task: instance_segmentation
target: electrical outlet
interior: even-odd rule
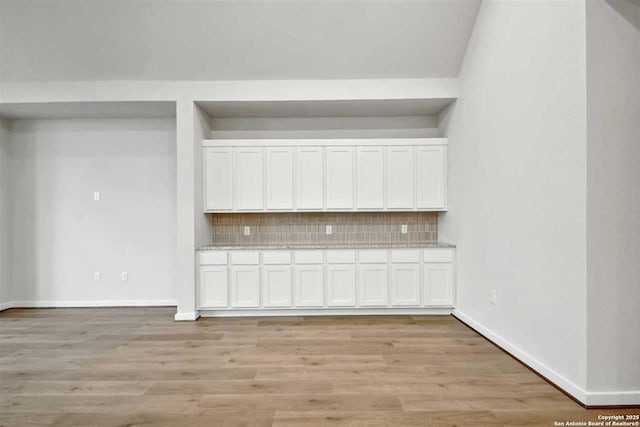
[[[99,201],[101,200],[101,196],[100,192],[97,191],[93,193],[93,197],[94,201]]]
[[[497,303],[497,292],[495,289],[491,289],[490,292],[490,302],[494,305],[498,304]]]
[[[123,281],[127,281],[128,279],[128,273],[126,272],[122,272],[121,275],[121,280]]]
[[[408,230],[408,226],[406,224],[402,224],[401,227],[401,234],[407,234]]]
[[[94,272],[94,281],[100,281],[101,277],[101,276],[100,272]]]
[[[244,234],[245,236],[249,236],[250,234],[250,226],[244,226]]]
[[[332,225],[326,225],[326,234],[328,235],[332,235]]]

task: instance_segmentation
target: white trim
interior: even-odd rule
[[[14,301],[10,303],[13,308],[59,308],[70,307],[74,308],[87,307],[133,307],[156,306],[177,306],[177,300],[46,300],[28,301]]]
[[[181,313],[179,312],[175,314],[174,319],[176,321],[193,321],[197,320],[200,316],[201,315],[197,312],[187,312]]]
[[[640,406],[640,390],[635,391],[624,391],[602,392],[587,392],[587,400],[586,405],[589,406],[623,405],[629,405]]]
[[[480,324],[468,316],[458,310],[454,310],[452,314],[487,338],[492,341],[505,351],[524,363],[584,404],[586,404],[586,391],[537,359],[490,330]]]
[[[203,147],[274,147],[293,146],[297,147],[304,146],[324,147],[329,146],[402,146],[447,145],[448,138],[359,138],[331,139],[320,138],[316,139],[203,139]]]
[[[229,310],[213,310],[201,309],[200,314],[203,317],[252,317],[256,316],[260,317],[277,316],[315,316],[338,315],[351,315],[355,316],[360,315],[451,315],[452,308],[353,308],[341,309],[337,308],[297,309],[274,309],[262,308],[260,309],[247,309],[241,310],[237,309]]]
[[[13,308],[13,303],[9,301],[8,302],[4,302],[0,303],[0,311],[8,310],[9,309]]]
[[[468,316],[458,310],[453,310],[452,314],[487,338],[492,341],[505,351],[513,356],[525,364],[569,394],[583,404],[588,406],[611,405],[640,405],[640,391],[621,391],[599,392],[588,392],[526,352],[480,324]]]

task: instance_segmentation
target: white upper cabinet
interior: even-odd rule
[[[236,182],[236,199],[237,203],[236,208],[239,210],[262,210],[264,206],[264,194],[263,189],[264,185],[263,156],[263,148],[257,147],[241,147],[236,149],[236,166],[235,170]]]
[[[357,209],[375,209],[382,210],[384,207],[384,147],[358,147],[357,152]]]
[[[447,154],[445,138],[402,138],[398,139],[363,139],[325,140],[320,139],[240,140],[204,140],[204,204],[206,212],[247,211],[417,211],[446,211],[447,189]]]
[[[296,208],[302,210],[322,210],[324,206],[323,196],[324,192],[324,178],[323,147],[298,147],[296,150],[296,176],[295,180],[296,190]]]
[[[426,147],[416,147],[417,174],[417,209],[427,208],[436,209],[445,207],[446,169],[446,147],[442,146],[430,146]]]
[[[289,147],[270,147],[266,149],[266,179],[267,189],[266,208],[269,210],[291,210],[293,207],[293,149]]]
[[[354,173],[353,156],[353,147],[343,146],[338,147],[326,147],[326,207],[329,209],[352,209],[354,204],[353,195],[353,177]]]
[[[415,206],[415,178],[414,167],[415,149],[412,145],[402,147],[387,147],[387,172],[386,176],[387,188],[387,207],[390,209],[413,209]]]
[[[205,184],[204,182],[205,200],[205,209],[208,211],[221,211],[233,209],[233,148],[205,148],[204,152]]]

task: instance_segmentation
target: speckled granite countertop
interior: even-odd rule
[[[218,245],[214,244],[198,248],[198,250],[204,251],[211,250],[285,250],[308,249],[391,249],[414,248],[424,248],[428,249],[435,248],[455,248],[455,245],[443,242],[401,242],[399,243],[327,243],[305,244],[261,244],[239,245],[229,246],[231,245]]]

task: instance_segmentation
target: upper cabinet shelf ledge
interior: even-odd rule
[[[395,139],[227,140],[206,140],[203,147],[204,175],[204,211],[209,212],[380,211],[445,211],[447,206],[447,138],[400,138]]]
[[[419,145],[447,145],[447,138],[351,138],[347,139],[203,139],[203,147],[267,147],[271,146],[286,147],[311,146],[396,146]]]

